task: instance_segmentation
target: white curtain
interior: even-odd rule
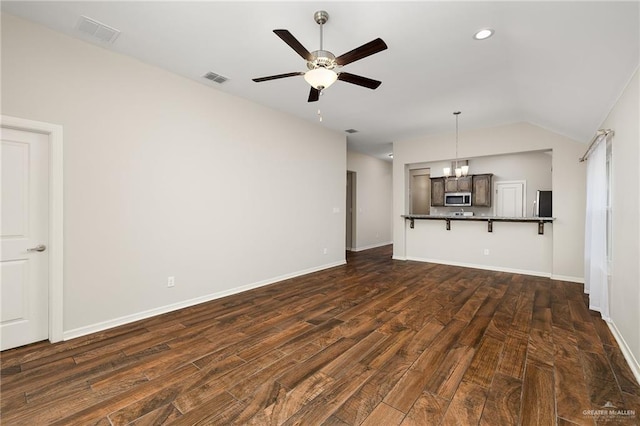
[[[604,136],[589,156],[587,160],[587,201],[585,239],[585,292],[589,293],[589,308],[596,311],[600,312],[603,319],[609,320],[607,241],[607,199],[608,183],[606,163],[606,144]]]

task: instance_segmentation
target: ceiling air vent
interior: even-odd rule
[[[359,131],[355,129],[348,129],[344,131],[347,133],[351,133],[350,134],[356,133]]]
[[[227,81],[229,79],[228,78],[213,72],[207,72],[203,77],[214,82],[221,84]]]
[[[110,43],[114,43],[117,38],[120,34],[120,31],[114,28],[82,15],[77,22],[76,29],[102,42]]]

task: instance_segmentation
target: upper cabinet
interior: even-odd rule
[[[472,206],[477,207],[491,207],[492,183],[492,174],[482,174],[478,175],[473,175],[472,182]]]
[[[472,196],[472,206],[477,207],[491,207],[492,185],[492,174],[482,174],[457,178],[445,178],[443,177],[431,178],[431,206],[436,207],[440,207],[444,206],[445,193],[471,192]]]
[[[441,177],[436,178],[431,178],[431,206],[438,207],[444,206],[445,181],[445,178]]]
[[[454,178],[456,177],[445,178],[445,192],[472,192],[472,176],[467,176],[466,177]]]

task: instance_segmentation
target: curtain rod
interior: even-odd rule
[[[584,155],[579,158],[579,162],[585,162],[591,152],[602,138],[608,138],[615,134],[614,130],[608,129],[599,129],[591,141]]]

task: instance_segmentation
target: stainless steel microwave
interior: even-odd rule
[[[445,193],[445,200],[444,205],[447,206],[458,207],[471,206],[471,192],[459,192],[457,193]]]

